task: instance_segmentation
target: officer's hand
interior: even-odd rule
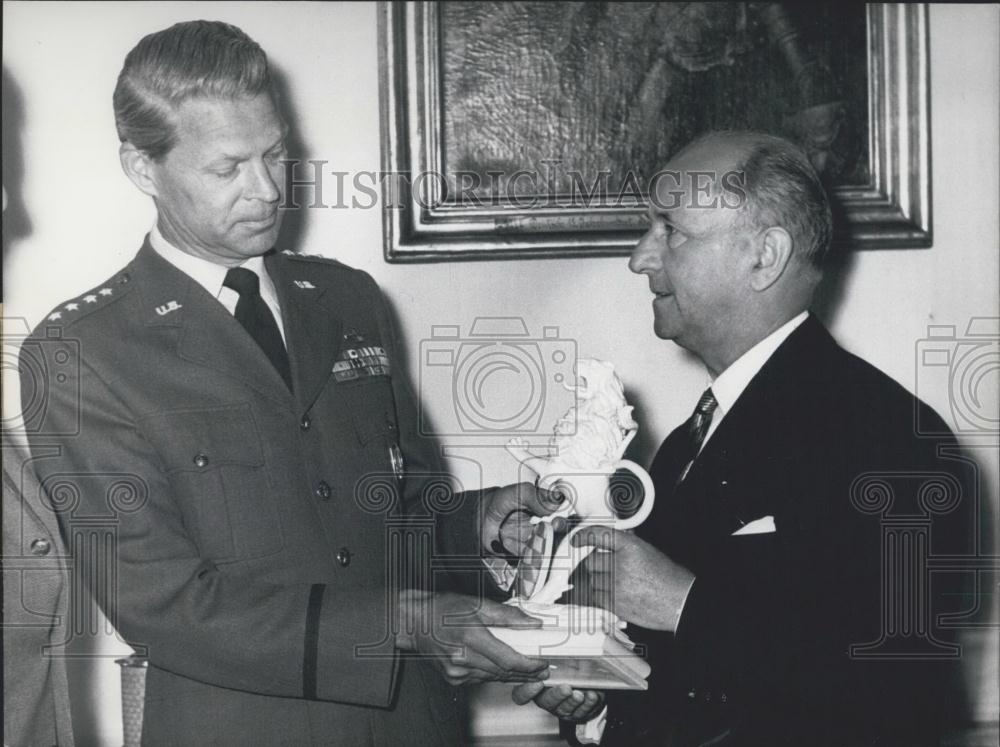
[[[481,494],[484,507],[480,529],[481,545],[485,552],[499,555],[522,556],[531,537],[534,527],[529,523],[532,516],[546,516],[561,506],[562,498],[556,493],[544,490],[530,483],[521,483],[487,489]]]
[[[686,568],[675,562],[648,543],[629,532],[620,531],[601,526],[594,526],[582,530],[571,539],[574,546],[592,545],[602,549],[589,554],[584,563],[590,581],[593,603],[612,612],[626,621],[650,629],[675,631],[683,604],[695,576]]]
[[[604,695],[601,691],[587,690],[581,691],[564,684],[553,687],[547,687],[541,682],[528,682],[513,688],[512,699],[518,706],[533,701],[540,707],[561,719],[573,722],[584,722],[596,717],[604,703]]]
[[[488,600],[452,593],[432,593],[408,590],[400,593],[400,618],[396,646],[405,651],[413,651],[430,657],[449,684],[456,685],[494,680],[520,682],[539,680],[548,677],[548,665],[545,660],[523,656],[500,641],[486,629],[487,625],[521,628],[536,628],[541,626],[541,620],[528,616],[517,608]]]

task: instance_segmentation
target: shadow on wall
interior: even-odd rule
[[[2,145],[3,185],[5,192],[6,209],[3,215],[3,249],[5,259],[13,249],[15,242],[30,235],[32,227],[23,202],[24,161],[21,141],[24,124],[24,110],[23,95],[20,87],[5,66],[2,71]]]

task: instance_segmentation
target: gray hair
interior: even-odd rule
[[[743,148],[744,154],[734,169],[743,175],[746,199],[742,207],[743,218],[747,223],[761,228],[779,226],[787,230],[793,239],[799,259],[817,269],[821,268],[831,245],[833,229],[830,203],[822,182],[804,150],[790,141],[773,135],[757,132],[713,132],[699,138],[694,142],[702,144],[715,139],[734,141]]]
[[[262,48],[239,28],[222,22],[198,20],[178,23],[166,29],[145,36],[127,55],[113,95],[114,113],[119,140],[132,144],[155,160],[161,160],[177,142],[173,114],[184,100],[194,97],[234,99],[266,93],[277,106],[277,99],[266,56]]]

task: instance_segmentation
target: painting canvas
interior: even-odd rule
[[[842,211],[841,239],[857,246],[919,246],[930,244],[926,111],[920,108],[926,97],[926,9],[918,7],[717,3],[452,2],[387,4],[382,7],[384,168],[405,178],[387,179],[386,254],[391,261],[626,252],[639,235],[650,179],[678,148],[702,132],[718,129],[756,129],[789,137],[802,145],[835,194]]]

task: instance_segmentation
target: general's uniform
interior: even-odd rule
[[[655,509],[637,533],[697,576],[683,608],[676,634],[636,630],[633,637],[644,645],[653,668],[648,692],[610,694],[607,745],[899,745],[933,745],[961,690],[946,680],[949,635],[920,611],[932,603],[934,614],[973,609],[973,598],[948,592],[956,573],[924,577],[919,553],[958,556],[973,554],[974,465],[961,455],[953,437],[921,438],[913,424],[933,422],[939,434],[949,431],[932,411],[881,372],[840,348],[816,320],[809,317],[780,345],[746,387],[689,468],[688,433],[683,426],[667,437],[649,470],[658,491]],[[773,517],[773,532],[743,533],[742,528]],[[887,538],[895,530],[898,541],[916,543],[902,557]]]
[[[397,538],[402,531],[429,531],[423,486],[440,471],[432,444],[418,437],[414,401],[402,377],[394,332],[377,287],[368,275],[331,260],[275,252],[264,263],[277,292],[293,381],[293,392],[235,318],[204,289],[157,254],[147,242],[130,264],[104,284],[54,310],[33,334],[49,368],[49,402],[30,427],[40,481],[60,507],[60,520],[69,537],[81,537],[94,523],[110,526],[112,583],[94,583],[100,601],[126,640],[149,655],[143,739],[148,744],[330,744],[459,743],[464,721],[462,699],[426,663],[400,660],[393,647],[394,586],[415,560],[400,561]],[[45,443],[62,447],[59,456],[41,456]]]

